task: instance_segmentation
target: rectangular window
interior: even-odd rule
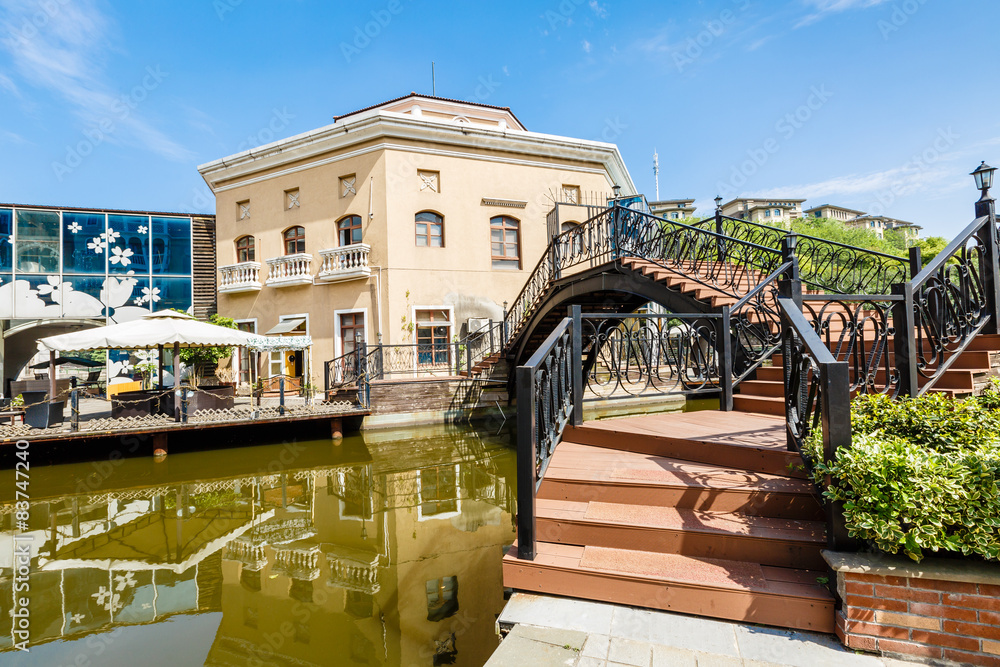
[[[457,577],[451,576],[426,581],[427,613],[427,621],[438,622],[455,614],[459,608],[457,594],[458,588]],[[446,661],[435,661],[435,664],[453,664],[454,660]],[[453,648],[438,645],[438,650]]]
[[[443,247],[443,218],[437,214],[429,211],[425,211],[415,215],[416,245],[420,247]]]
[[[449,310],[416,310],[417,360],[419,366],[446,364],[449,362],[449,356],[451,332],[452,325]]]
[[[107,215],[107,246],[105,250],[108,260],[108,273],[121,273],[150,274],[150,268],[150,219],[145,216],[121,215]],[[186,273],[190,274],[190,240],[185,249],[188,261]],[[160,262],[164,260],[166,251],[163,239],[161,239],[160,249]],[[184,220],[188,229],[187,234],[190,235],[190,224],[188,220]]]
[[[364,313],[343,313],[339,315],[341,354],[347,354],[357,349],[359,343],[365,341],[365,334]]]
[[[520,268],[519,249],[519,221],[508,216],[498,216],[491,219],[490,223],[492,262],[493,268]]]
[[[191,225],[189,219],[179,218],[151,217],[152,243],[152,273],[164,275],[183,275],[190,274],[192,270],[192,246]]]
[[[106,256],[103,252],[99,254],[95,251],[106,234],[105,214],[63,212],[63,269],[64,273],[89,274],[104,274],[106,267]]]
[[[58,273],[59,267],[60,213],[48,211],[32,211],[18,210],[16,216],[16,260],[18,272],[35,273]]]
[[[458,491],[456,466],[451,464],[420,470],[420,491],[421,515],[426,517],[438,514],[456,512],[458,508]]]

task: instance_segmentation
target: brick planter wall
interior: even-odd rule
[[[927,559],[918,564],[908,559],[873,555],[824,552],[824,556],[837,576],[836,587],[842,603],[836,617],[836,633],[841,642],[851,649],[884,654],[898,654],[978,665],[1000,666],[1000,566],[959,560]]]

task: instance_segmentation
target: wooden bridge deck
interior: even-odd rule
[[[833,632],[833,596],[816,580],[825,573],[820,551],[826,544],[825,524],[815,489],[798,467],[802,460],[786,450],[784,418],[743,412],[702,411],[658,414],[590,422],[567,429],[554,454],[537,495],[537,554],[534,561],[519,560],[514,549],[504,559],[505,586],[517,589],[663,609],[776,626]]]

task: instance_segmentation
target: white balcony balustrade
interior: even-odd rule
[[[289,286],[310,284],[313,282],[311,270],[312,255],[305,252],[267,259],[268,271],[266,282],[268,286],[284,287]]]
[[[219,267],[220,277],[218,291],[222,293],[233,293],[257,291],[261,290],[260,273],[260,262],[249,261],[236,264]]]
[[[322,262],[318,279],[325,282],[337,282],[369,277],[371,273],[369,264],[370,246],[366,244],[354,244],[338,248],[321,250],[320,255]]]

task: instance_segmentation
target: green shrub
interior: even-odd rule
[[[817,484],[831,478],[824,494],[828,499],[843,502],[846,525],[851,534],[888,553],[904,553],[919,562],[928,550],[974,554],[990,560],[1000,559],[1000,388],[994,383],[980,399],[954,400],[940,394],[894,401],[882,396],[856,398],[852,411],[853,440],[851,447],[840,450],[832,464],[821,463],[821,434],[813,432],[806,451],[816,463],[812,473]]]

